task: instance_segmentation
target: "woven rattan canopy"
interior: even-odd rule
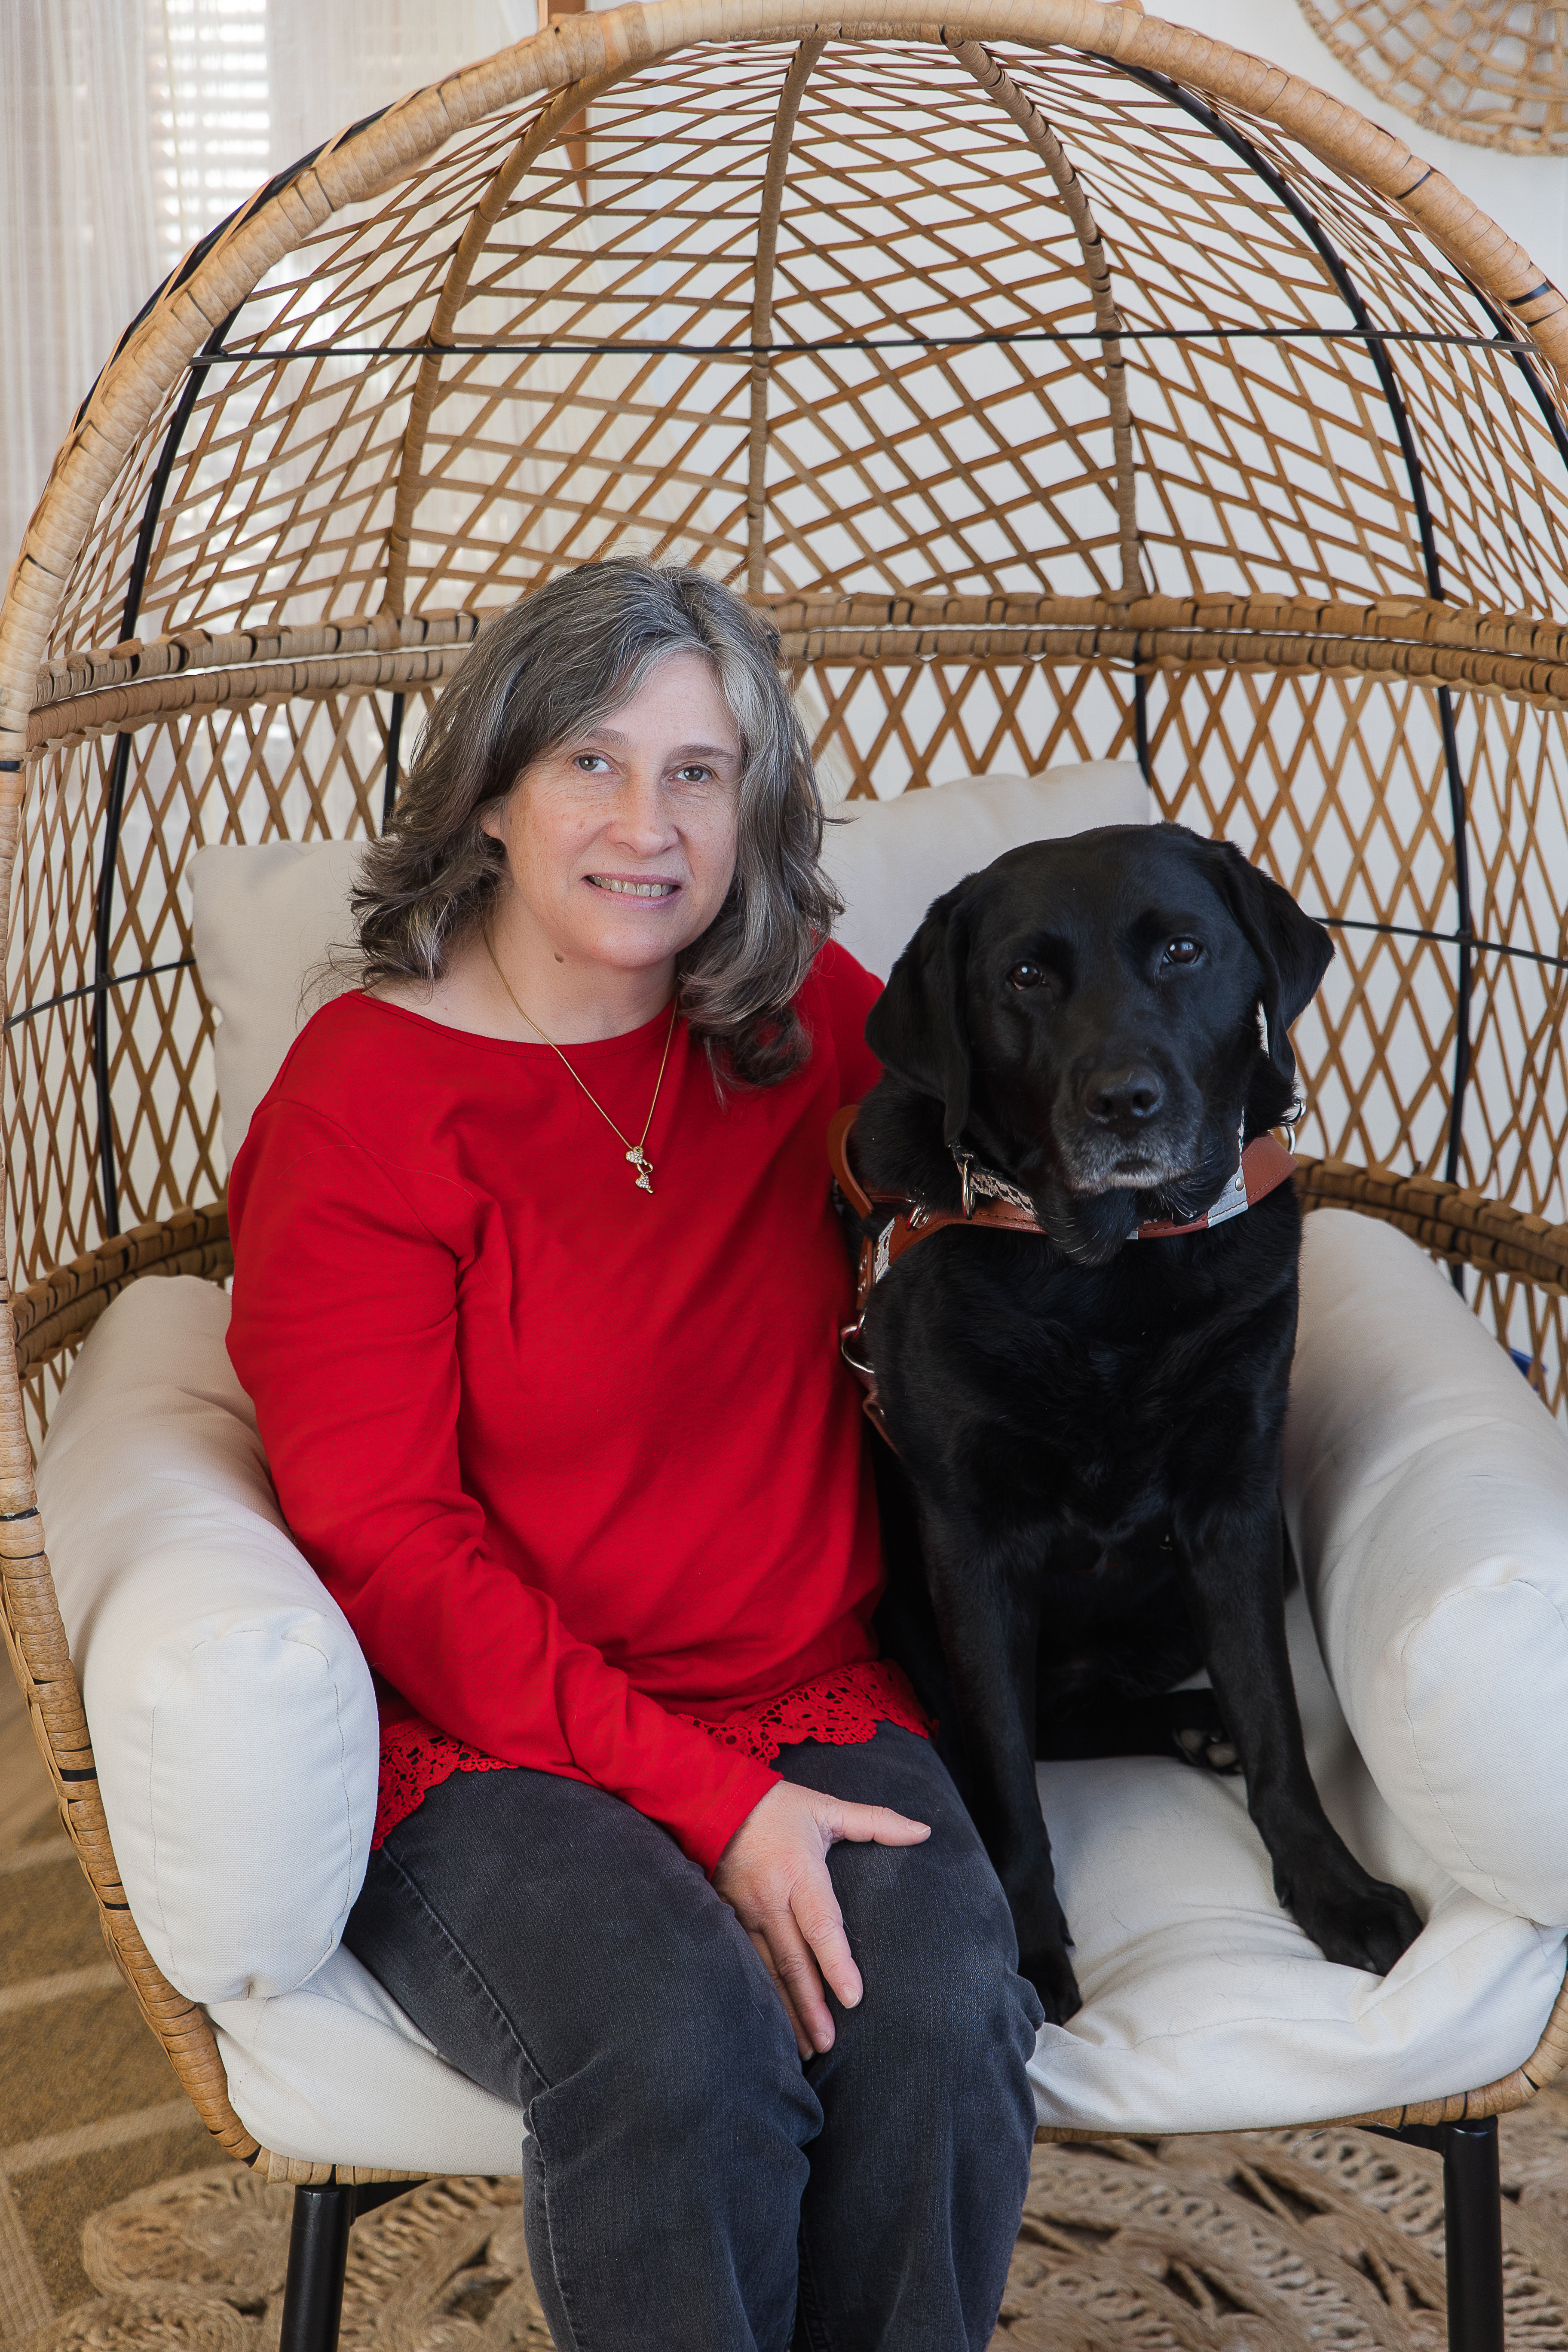
[[[1089,758],[1141,758],[1164,814],[1234,839],[1336,928],[1340,960],[1296,1040],[1310,1094],[1308,1192],[1385,1213],[1472,1272],[1470,1295],[1561,1402],[1568,1074],[1562,1033],[1568,824],[1568,309],[1523,253],[1397,140],[1266,63],[1098,0],[958,0],[940,26],[905,5],[816,24],[773,0],[664,0],[567,20],[347,131],[268,186],[192,256],[128,331],[63,446],[0,612],[0,902],[5,906],[6,1181],[16,1331],[0,1334],[0,1543],[5,1625],[111,1941],[203,2113],[234,2153],[261,2155],[230,2107],[206,2020],[152,1968],[120,1891],[34,1500],[29,1444],[76,1342],[114,1291],[142,1271],[223,1273],[228,1263],[209,1015],[192,961],[188,860],[205,843],[372,834],[385,821],[413,728],[489,611],[616,544],[703,563],[774,612],[829,773],[859,793]],[[1521,2072],[1473,2095],[1476,2111],[1514,2104],[1559,2064],[1568,2015]]]

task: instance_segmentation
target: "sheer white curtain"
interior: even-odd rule
[[[5,576],[68,425],[125,326],[185,251],[269,176],[336,131],[415,88],[534,30],[536,0],[0,0],[0,310],[7,363],[0,385],[0,579]]]
[[[9,567],[58,443],[121,331],[162,275],[155,223],[143,8],[134,0],[0,0],[0,309],[6,358],[0,412],[0,573]]]
[[[282,171],[334,131],[369,114],[393,99],[514,42],[536,29],[535,0],[253,0],[266,16],[270,93],[270,171]]]

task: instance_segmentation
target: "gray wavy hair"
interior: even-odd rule
[[[561,575],[486,625],[428,720],[388,834],[367,848],[352,903],[359,937],[351,979],[359,985],[437,979],[455,949],[487,923],[506,871],[502,845],[481,829],[480,817],[509,794],[531,762],[623,709],[667,658],[694,653],[709,661],[738,729],[742,748],[735,876],[719,915],[677,961],[679,1005],[719,1078],[761,1087],[786,1077],[808,1057],[811,1044],[791,1003],[842,905],[819,865],[825,819],[808,745],[780,669],[778,633],[738,595],[700,572],[626,556],[586,564]]]

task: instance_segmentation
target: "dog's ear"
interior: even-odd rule
[[[966,881],[933,902],[916,934],[897,961],[884,991],[867,1017],[866,1040],[884,1068],[920,1092],[942,1101],[944,1107],[944,1140],[950,1150],[960,1143],[970,1107],[970,1056],[966,1016],[966,969],[971,938]]]
[[[1262,1008],[1267,1033],[1265,1044],[1274,1067],[1289,1086],[1295,1087],[1296,1066],[1288,1030],[1314,996],[1335,951],[1327,929],[1302,912],[1285,887],[1252,866],[1231,843],[1209,843],[1212,877],[1263,969]]]

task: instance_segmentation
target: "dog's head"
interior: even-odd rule
[[[868,1022],[868,1041],[891,1076],[942,1105],[946,1146],[970,1149],[1028,1190],[1045,1226],[1070,1255],[1090,1264],[1109,1257],[1126,1237],[1131,1214],[1198,1217],[1234,1170],[1242,1114],[1255,1131],[1279,1120],[1294,1100],[1295,1063],[1287,1032],[1315,992],[1334,950],[1325,931],[1229,844],[1205,840],[1182,826],[1114,826],[1013,850],[933,903]]]

